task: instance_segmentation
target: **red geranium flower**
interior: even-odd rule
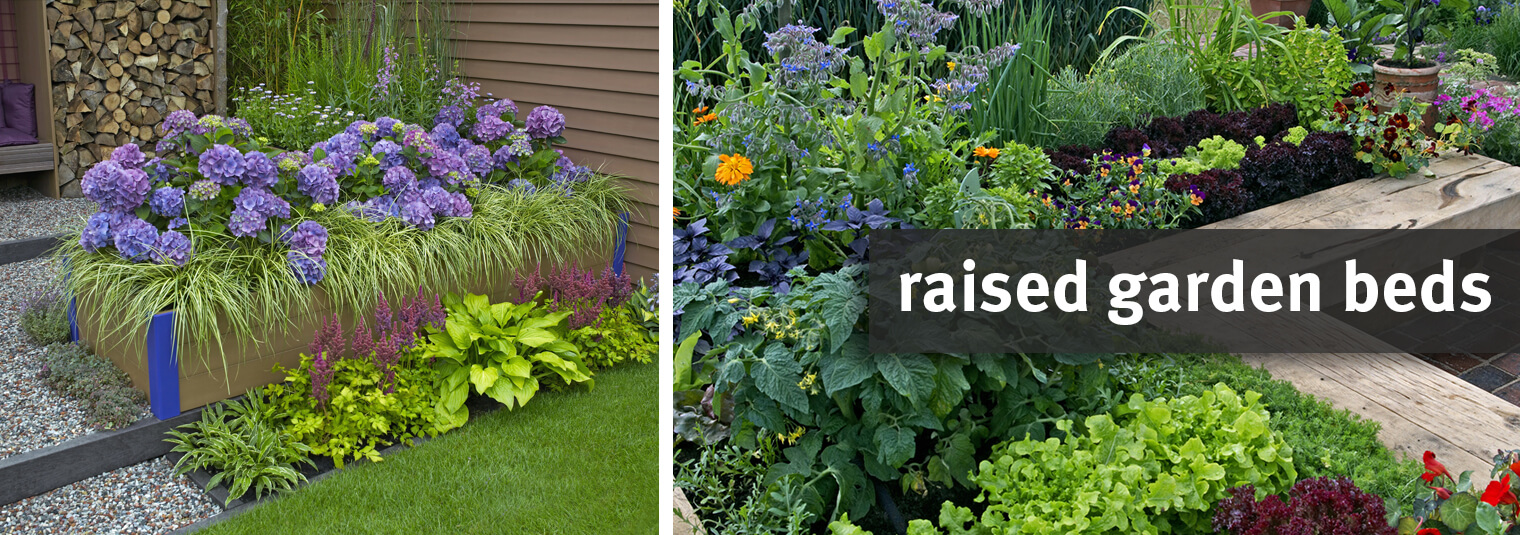
[[[1361,97],[1367,95],[1371,89],[1369,84],[1365,82],[1360,82],[1355,84],[1351,88],[1351,95],[1354,97]]]
[[[1498,481],[1490,481],[1481,498],[1481,501],[1495,507],[1505,504],[1515,504],[1520,502],[1511,491],[1510,484],[1510,475],[1506,474]]]

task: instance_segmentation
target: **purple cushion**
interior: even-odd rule
[[[17,83],[9,83],[0,88],[0,111],[3,111],[5,127],[14,129],[33,138],[37,136],[37,126],[33,84]]]
[[[38,143],[38,139],[34,136],[30,136],[14,128],[0,128],[0,146],[5,146],[34,144]]]

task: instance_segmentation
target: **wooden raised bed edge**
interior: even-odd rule
[[[71,298],[69,309],[70,341],[87,341],[98,354],[112,361],[132,377],[134,387],[148,394],[152,414],[162,420],[173,418],[187,410],[240,395],[248,389],[281,380],[272,370],[275,363],[288,367],[294,367],[310,333],[319,325],[320,319],[333,312],[329,306],[313,306],[313,315],[302,318],[292,318],[294,326],[268,334],[282,338],[262,344],[252,344],[236,341],[225,351],[227,368],[212,367],[196,360],[183,367],[179,357],[178,342],[173,336],[175,311],[171,310],[154,315],[143,335],[145,344],[141,347],[115,339],[109,345],[98,343],[103,336],[88,324],[82,331],[78,319],[79,302]],[[621,217],[610,260],[604,253],[582,255],[582,265],[610,265],[617,274],[623,273],[630,214],[624,212]],[[510,290],[510,280],[497,280],[480,290],[498,300]],[[313,292],[318,305],[326,305],[325,293]],[[345,325],[354,325],[350,316],[345,318]],[[464,291],[472,288],[456,288],[451,291]]]

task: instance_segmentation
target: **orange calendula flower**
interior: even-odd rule
[[[716,120],[719,117],[714,113],[708,113],[697,118],[693,123],[695,125],[699,125]]]
[[[678,217],[681,215],[681,211],[679,208],[673,207],[672,209],[673,219]]]
[[[715,181],[728,186],[735,186],[748,179],[753,172],[753,164],[744,156],[737,153],[733,155],[719,155],[721,163],[715,173]]]
[[[979,157],[986,157],[992,159],[996,159],[1000,153],[1000,149],[983,147],[979,146],[974,149],[974,156]]]
[[[703,115],[708,111],[709,107],[707,106],[702,106],[692,110],[692,113],[698,115]]]

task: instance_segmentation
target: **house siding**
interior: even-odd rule
[[[649,0],[474,0],[454,3],[452,12],[459,34],[457,52],[463,76],[481,85],[483,91],[513,99],[524,113],[538,105],[554,106],[566,115],[565,153],[577,162],[622,177],[637,208],[632,217],[625,260],[630,274],[644,278],[658,270],[659,248],[658,132],[659,124],[658,89],[659,3]]]

